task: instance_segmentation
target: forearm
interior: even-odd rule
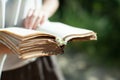
[[[59,6],[59,1],[57,0],[43,0],[43,5],[41,10],[42,10],[47,14],[48,18],[52,16],[56,11]]]

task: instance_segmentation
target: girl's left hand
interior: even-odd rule
[[[0,49],[0,54],[8,54],[12,52],[10,49],[1,43],[0,42],[0,47],[1,51]]]

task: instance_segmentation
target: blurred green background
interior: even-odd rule
[[[120,80],[120,73],[119,75],[120,69],[120,47],[119,49],[120,41],[120,0],[59,0],[60,2],[60,6],[58,10],[55,15],[51,18],[49,19],[52,21],[59,21],[77,27],[90,29],[96,32],[98,37],[98,40],[96,41],[91,41],[79,42],[69,43],[66,48],[65,50],[65,54],[57,56],[59,57],[59,62],[62,68],[63,72],[64,75],[67,80]],[[89,78],[85,78],[89,75],[88,74],[95,76],[95,75],[98,71],[100,76],[101,75],[104,73],[107,77],[103,79],[103,75],[101,79],[99,79],[94,77],[87,79]],[[112,74],[107,75],[110,71],[111,73]],[[79,64],[79,67],[75,67],[78,66]],[[102,71],[101,73],[99,72]],[[73,73],[72,71],[73,69]],[[114,75],[113,73],[114,71]],[[81,75],[81,79],[80,77]]]

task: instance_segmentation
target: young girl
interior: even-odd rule
[[[43,0],[45,1],[37,0],[2,0],[0,1],[5,1],[0,4],[1,5],[5,5],[4,12],[5,13],[4,20],[6,20],[2,23],[6,25],[3,27],[8,27],[12,26],[21,27],[21,26],[28,29],[37,29],[37,25],[40,25],[44,24],[45,21],[52,16],[57,9],[59,4],[58,0]],[[56,64],[55,56],[47,57],[34,58],[30,59],[24,60],[19,59],[16,55],[7,53],[7,58],[4,65],[2,75],[2,79],[0,80],[63,80],[63,79]],[[6,4],[3,4],[4,3]]]

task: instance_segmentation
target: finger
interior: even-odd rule
[[[28,18],[33,14],[34,10],[33,9],[29,9],[28,13],[26,17],[27,18]]]
[[[36,24],[37,18],[36,16],[32,16],[29,26],[30,29],[33,29],[35,24]]]
[[[33,12],[33,10],[31,9],[29,9],[28,14],[27,14],[25,19],[24,20],[24,24],[25,28],[27,28],[28,30],[30,23],[31,16]]]
[[[32,29],[33,29],[36,21],[37,19],[38,21],[37,17],[38,19],[38,14],[37,10],[34,10],[32,15],[30,16],[29,23],[29,28]]]
[[[23,20],[23,24],[25,28],[28,28],[29,24],[28,26],[28,18],[26,18]]]
[[[43,15],[39,23],[40,23],[41,26],[45,21],[45,15]]]
[[[33,26],[33,29],[37,29],[37,27],[41,20],[40,16],[38,16]]]
[[[44,14],[40,14],[37,18],[34,24],[33,29],[37,29],[38,24],[42,25],[45,21],[45,19],[46,19]]]

